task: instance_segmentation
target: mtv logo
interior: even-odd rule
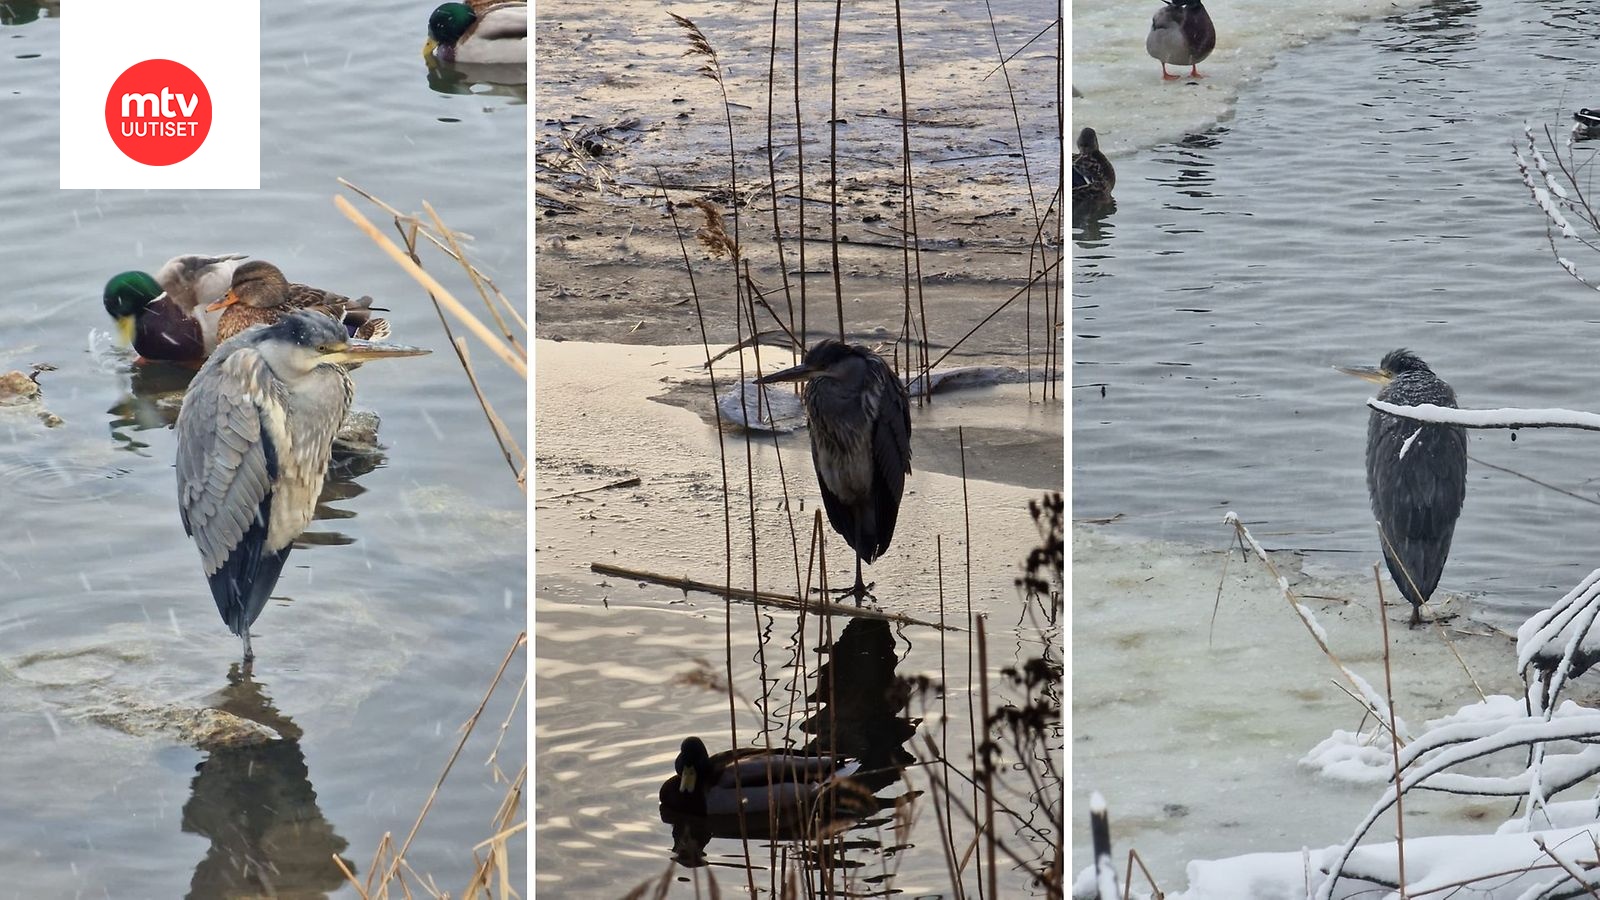
[[[74,0],[71,11],[61,19],[60,188],[72,189],[257,189],[260,182],[260,0],[235,0],[222,4],[183,0],[150,0],[134,4],[115,0]],[[207,31],[228,34],[228,41],[197,41],[186,30],[169,27],[175,22],[205,22]]]

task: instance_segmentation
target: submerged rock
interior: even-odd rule
[[[115,706],[84,711],[83,718],[135,737],[161,737],[202,750],[263,744],[281,739],[281,735],[270,727],[219,709],[156,703],[125,696],[118,699]]]
[[[378,443],[378,434],[381,423],[380,418],[374,411],[351,409],[343,421],[334,439],[335,448],[348,453],[363,452],[377,452],[381,449]]]
[[[63,420],[42,406],[42,391],[37,381],[38,376],[41,372],[52,371],[57,367],[47,364],[36,364],[30,374],[15,370],[0,375],[0,407],[27,408],[33,410],[47,427],[55,427],[63,424]]]
[[[40,387],[32,378],[20,371],[12,371],[0,375],[0,406],[17,406],[36,401],[41,397]]]

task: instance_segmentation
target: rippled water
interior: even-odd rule
[[[1593,104],[1589,73],[1600,15],[1584,4],[1437,2],[1289,52],[1242,95],[1233,118],[1209,132],[1120,158],[1115,213],[1074,229],[1073,319],[1074,515],[1081,517],[1125,516],[1116,528],[1164,538],[1223,545],[1222,513],[1235,509],[1269,547],[1306,549],[1317,563],[1363,569],[1379,556],[1363,481],[1367,385],[1331,371],[1334,364],[1374,364],[1390,348],[1411,347],[1456,388],[1463,407],[1556,406],[1597,410],[1590,337],[1600,326],[1596,296],[1558,269],[1510,153],[1524,120],[1552,124],[1563,141],[1573,108]],[[1599,561],[1593,434],[1547,431],[1471,433],[1468,497],[1441,587],[1479,594],[1490,615],[1509,620],[1556,599]],[[1593,254],[1571,246],[1562,252],[1594,270]],[[1577,146],[1579,162],[1592,160],[1593,150]]]
[[[481,90],[431,77],[420,55],[429,6],[388,2],[328,15],[327,5],[292,3],[263,6],[261,192],[57,192],[57,20],[0,19],[0,272],[0,372],[46,362],[43,405],[63,422],[48,428],[33,409],[0,409],[0,782],[0,896],[230,897],[351,895],[330,859],[337,852],[365,879],[373,850],[387,831],[402,839],[524,619],[525,507],[425,296],[331,205],[340,175],[407,210],[429,200],[449,224],[476,237],[469,252],[514,297],[526,279],[525,90]],[[219,620],[175,508],[171,395],[188,376],[157,367],[136,371],[108,345],[100,292],[108,275],[193,251],[241,251],[278,263],[292,279],[381,300],[398,340],[435,348],[432,357],[374,363],[356,373],[357,406],[382,416],[381,457],[346,460],[332,476],[315,521],[256,628],[254,678],[233,671],[240,645]],[[505,790],[484,766],[526,667],[516,661],[410,850],[411,865],[458,892],[472,870],[471,846],[492,834],[491,820]],[[256,748],[196,748],[148,726],[184,709],[221,708],[275,729],[282,739]],[[523,384],[480,351],[477,373],[513,434],[525,430]],[[526,755],[520,711],[505,733],[499,763],[512,771]],[[446,260],[425,261],[452,288],[466,288]]]
[[[966,633],[835,618],[823,634],[819,617],[735,602],[725,611],[721,598],[590,570],[594,562],[716,583],[727,577],[718,441],[694,348],[539,342],[536,646],[538,662],[538,782],[534,792],[537,886],[555,896],[616,897],[665,872],[671,858],[690,864],[672,875],[681,882],[713,876],[726,891],[746,883],[744,847],[725,831],[691,854],[696,836],[663,819],[657,794],[686,735],[701,735],[713,753],[733,746],[730,724],[737,723],[739,745],[803,746],[829,728],[849,754],[884,761],[930,755],[912,725],[939,741],[958,768],[970,761],[968,687],[976,682]],[[997,670],[1041,654],[1061,633],[1026,617],[1013,581],[1037,537],[1026,504],[1061,479],[1061,405],[1028,403],[1025,384],[952,394],[913,415],[913,467],[891,550],[868,570],[881,610],[930,621],[963,622],[968,608],[989,615],[990,681],[996,708],[1010,696]],[[805,561],[817,495],[805,434],[751,443],[749,479],[757,498],[753,530],[747,512],[745,443],[737,434],[728,437],[734,583],[793,595]],[[890,807],[849,833],[835,862],[836,885],[930,897],[951,896],[925,767],[869,785],[881,804],[924,794],[911,829],[897,835]],[[749,848],[756,885],[765,887],[795,845],[756,841]],[[948,684],[949,703],[890,690],[891,678],[925,676]],[[651,401],[680,383],[700,385],[701,402],[693,410]],[[986,472],[960,480],[957,426],[964,428],[968,458],[987,460]],[[1004,896],[1030,895],[1027,877],[1003,864]],[[850,575],[836,540],[828,549],[833,581]],[[781,500],[784,483],[795,505],[796,551]],[[1038,823],[1048,817],[1024,795],[1006,795]],[[1031,860],[1047,849],[1017,834],[1018,854]],[[724,682],[739,695],[731,709]],[[685,882],[671,896],[693,896]]]

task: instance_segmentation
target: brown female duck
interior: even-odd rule
[[[389,336],[389,325],[384,319],[374,317],[371,297],[353,299],[299,283],[290,283],[276,266],[263,261],[253,261],[240,266],[234,271],[230,289],[222,299],[210,305],[207,310],[225,309],[218,325],[218,343],[225,341],[252,325],[273,323],[288,314],[301,309],[315,310],[343,323],[351,336],[367,340],[376,340]]]

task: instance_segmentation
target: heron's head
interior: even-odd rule
[[[1386,354],[1378,367],[1336,367],[1340,372],[1382,385],[1388,385],[1394,378],[1413,373],[1431,373],[1429,366],[1414,353],[1408,349],[1400,348]]]
[[[802,364],[770,374],[758,379],[758,383],[765,384],[789,381],[808,381],[818,378],[834,378],[843,380],[861,376],[864,359],[870,352],[862,348],[846,344],[834,339],[826,339],[815,344],[806,354]]]
[[[265,261],[253,261],[243,264],[234,270],[230,289],[224,297],[208,306],[207,311],[214,311],[237,303],[256,308],[275,308],[284,304],[289,299],[289,283],[279,268]]]
[[[116,322],[120,338],[124,345],[131,344],[134,336],[136,318],[153,302],[164,293],[153,277],[143,271],[126,271],[113,276],[106,284],[103,296],[104,307]]]
[[[1081,153],[1093,153],[1099,151],[1098,139],[1097,134],[1092,128],[1086,127],[1080,131],[1076,141],[1076,148]]]
[[[694,736],[684,739],[674,765],[675,770],[679,777],[679,790],[687,794],[695,793],[699,788],[699,783],[709,766],[709,754],[702,740]]]
[[[477,19],[477,15],[473,11],[466,3],[456,2],[448,2],[437,7],[431,14],[428,25],[429,36],[434,43],[446,45],[453,45],[468,31]]]
[[[248,329],[233,339],[254,347],[278,376],[287,380],[302,377],[321,365],[329,364],[345,366],[382,358],[427,355],[431,350],[383,342],[372,342],[349,338],[343,324],[320,312],[301,310],[286,316],[275,323]]]

